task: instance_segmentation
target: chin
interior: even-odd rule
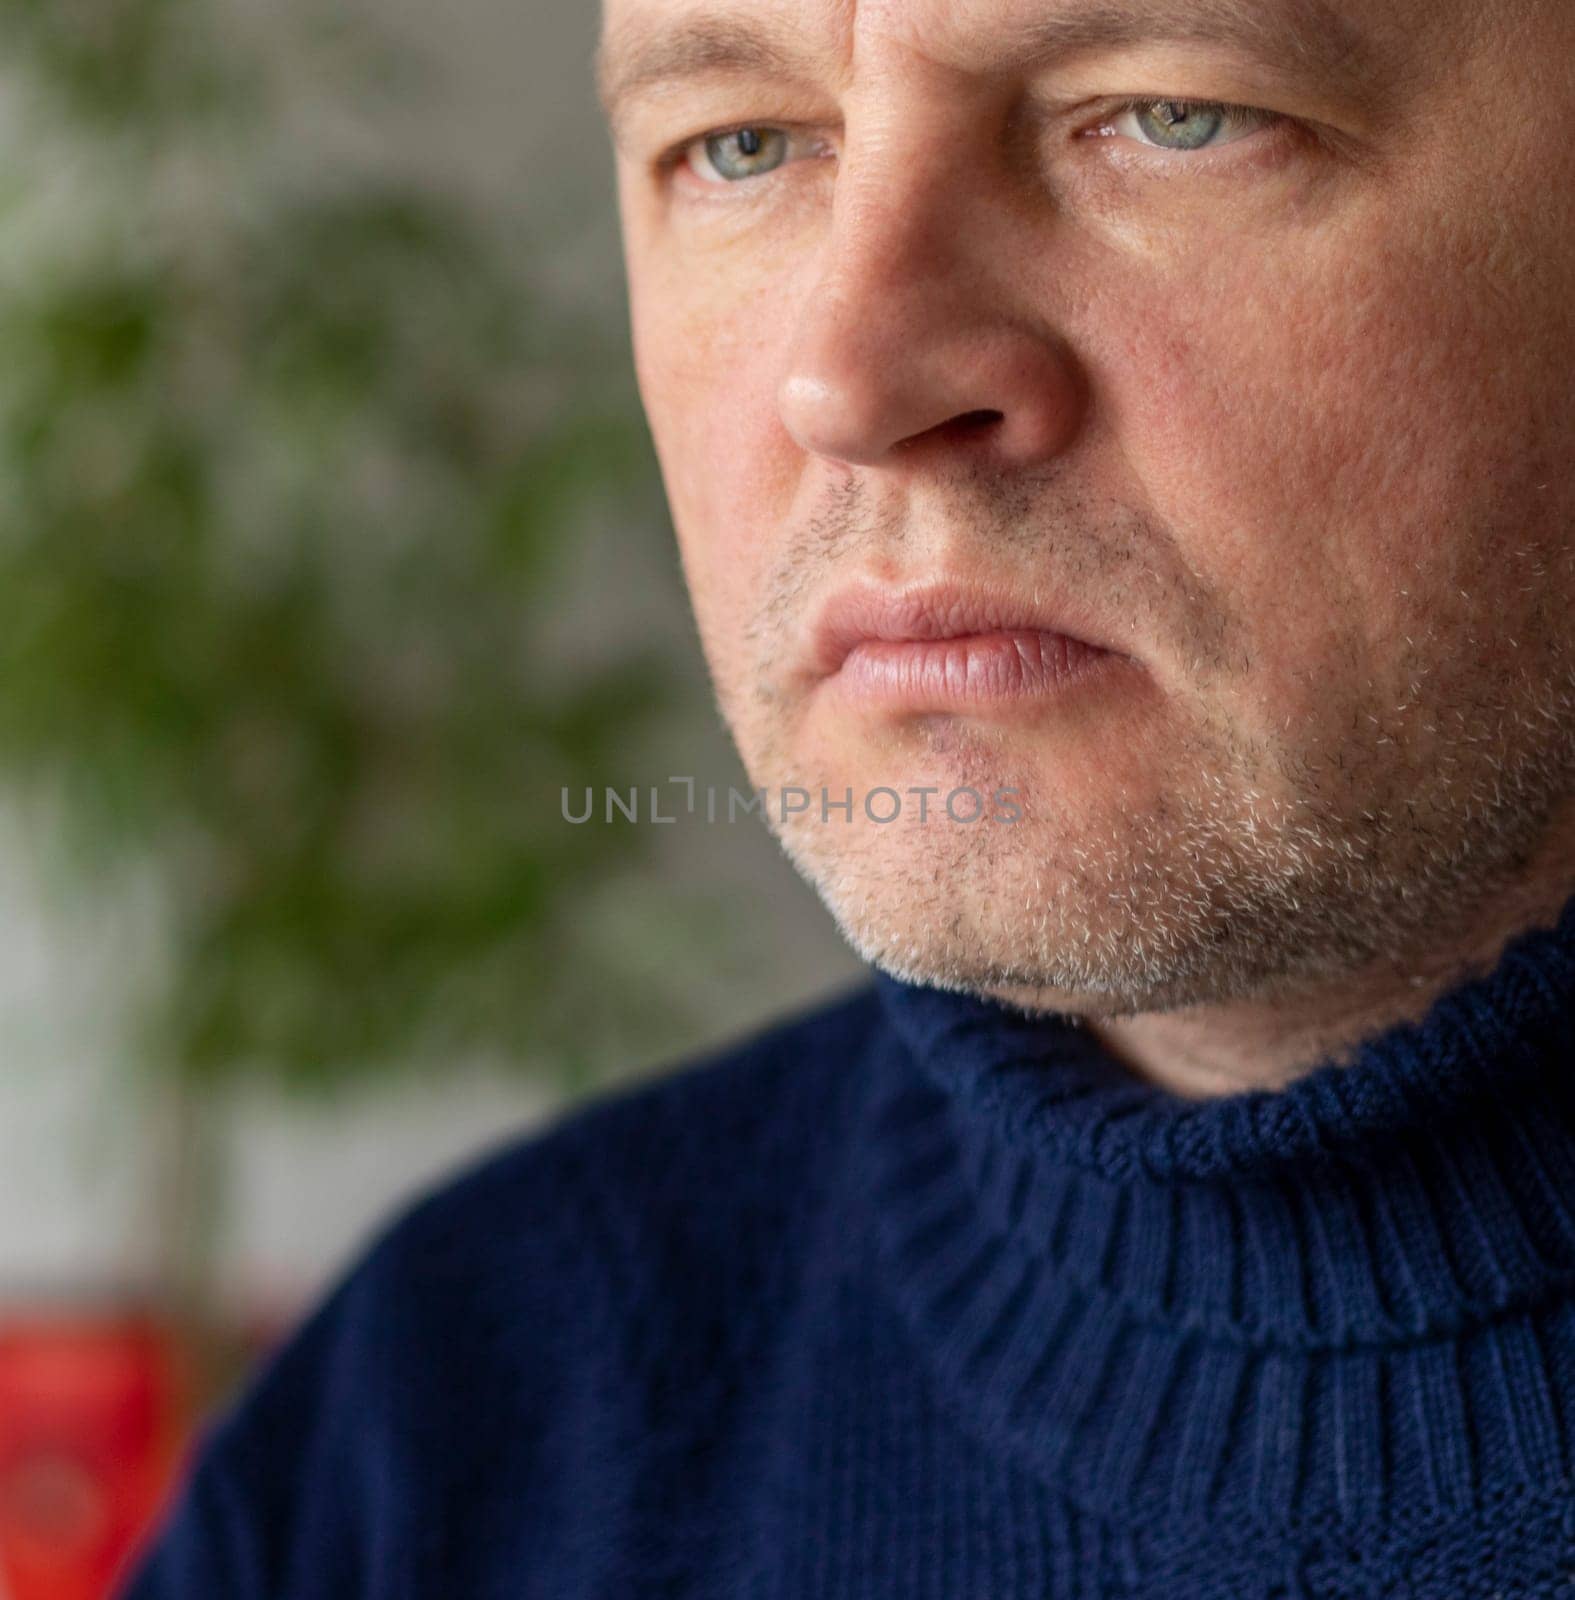
[[[1056,918],[1045,902],[1046,893],[1066,904],[1046,878],[1042,849],[1019,824],[950,822],[943,816],[922,825],[904,816],[885,826],[859,821],[852,826],[797,818],[775,829],[784,851],[830,912],[844,938],[863,960],[910,981],[978,990],[1021,968],[1024,953],[1042,948]]]

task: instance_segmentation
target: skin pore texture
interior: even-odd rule
[[[754,785],[860,797],[879,787],[1017,791],[1020,821],[959,823],[908,802],[895,822],[766,808],[777,838],[862,957],[899,976],[1077,1017],[1132,1071],[1188,1097],[1284,1084],[1489,967],[1515,932],[1551,923],[1575,884],[1575,18],[1568,0],[1195,0],[607,0],[598,70],[615,137],[636,368],[719,707]],[[855,701],[811,656],[810,635],[826,598],[859,580],[894,593],[942,577],[1022,597],[1118,654],[1072,692],[937,709]]]

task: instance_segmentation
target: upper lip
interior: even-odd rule
[[[1115,648],[1095,636],[1071,608],[1042,597],[1027,598],[1004,589],[983,587],[951,580],[939,580],[892,589],[861,581],[832,593],[817,614],[810,635],[810,657],[816,672],[826,676],[838,671],[851,650],[868,641],[917,642],[1020,630],[1054,633],[1103,649]]]

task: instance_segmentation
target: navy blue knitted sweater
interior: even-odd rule
[[[1490,975],[1461,984],[1422,1019],[1369,1038],[1354,1064],[1321,1066],[1284,1089],[1189,1101],[1134,1079],[1075,1024],[878,978],[821,1010],[562,1115],[407,1210],[207,1434],[198,1467],[128,1594],[138,1600],[1076,1600],[1381,1600],[1575,1596],[1575,901],[1556,926],[1521,934]]]

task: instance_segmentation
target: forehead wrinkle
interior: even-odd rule
[[[973,51],[967,39],[969,12],[944,10],[937,18],[952,46],[974,58],[952,63],[968,71],[995,72],[1066,63],[1091,54],[1151,44],[1221,45],[1283,73],[1340,79],[1359,90],[1374,87],[1380,63],[1375,43],[1328,0],[1062,0],[1048,8],[1035,4],[1026,15],[982,18],[975,33],[990,44]],[[616,25],[602,38],[595,55],[596,92],[615,129],[628,99],[668,95],[696,76],[749,75],[807,82],[828,77],[828,55],[808,45],[802,28],[783,15],[720,9],[659,22],[649,14]],[[814,30],[821,39],[852,35],[856,0],[833,0],[827,27]],[[890,7],[871,0],[867,13],[898,22],[913,46],[924,25],[906,6]],[[848,70],[839,62],[833,76]]]
[[[1325,0],[1064,0],[1053,7],[1033,6],[1026,15],[1002,17],[991,30],[997,41],[988,60],[982,57],[977,65],[1021,70],[1039,65],[1068,64],[1086,56],[1155,44],[1221,46],[1283,75],[1317,81],[1338,81],[1358,91],[1373,90],[1384,75],[1378,41],[1356,28],[1349,17]]]
[[[1228,42],[1248,47],[1259,53],[1289,49],[1312,62],[1349,54],[1359,48],[1364,39],[1348,18],[1325,0],[1083,0],[1048,9],[1036,8],[1016,26],[1007,21],[1007,32],[1020,32],[1032,46],[1078,50],[1094,45],[1121,44],[1142,38],[1182,42]]]
[[[681,89],[688,79],[703,76],[750,75],[788,80],[813,78],[817,67],[825,65],[820,53],[807,48],[800,30],[768,13],[732,14],[725,8],[664,22],[639,17],[606,32],[595,51],[594,70],[598,97],[609,120],[616,126],[624,103],[636,96],[654,97]]]

